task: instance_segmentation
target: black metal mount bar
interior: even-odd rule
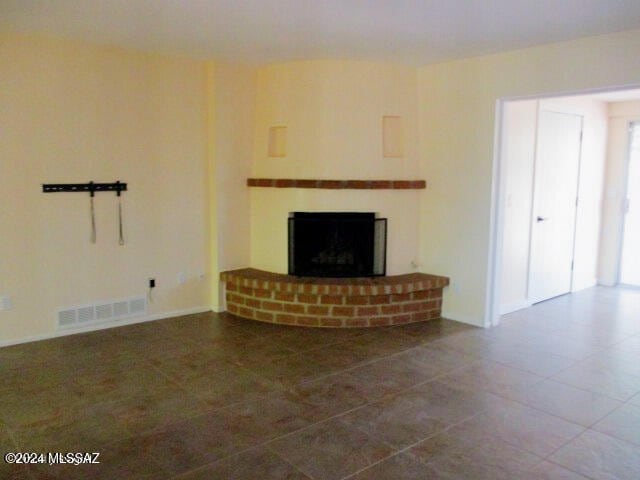
[[[112,183],[96,183],[92,182],[79,184],[42,184],[43,193],[74,192],[89,192],[91,196],[94,196],[95,192],[116,192],[119,197],[122,191],[127,191],[127,184],[119,181]]]

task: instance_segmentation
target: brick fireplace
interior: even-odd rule
[[[332,278],[296,277],[248,268],[221,273],[221,279],[226,285],[227,310],[231,313],[244,318],[272,323],[313,327],[332,327],[336,328],[369,327],[404,324],[439,318],[441,314],[442,300],[442,289],[449,284],[449,278],[421,273],[369,278]]]
[[[352,278],[336,278],[315,273],[306,273],[313,276],[299,276],[299,272],[291,269],[291,250],[289,250],[289,271],[297,275],[287,275],[264,270],[281,269],[286,262],[281,250],[287,242],[272,244],[267,257],[261,252],[259,263],[273,263],[270,269],[247,268],[222,272],[220,277],[225,286],[226,307],[229,312],[240,317],[270,323],[314,327],[346,328],[388,326],[430,320],[441,316],[443,288],[450,283],[447,277],[420,273],[380,276],[357,276]],[[418,197],[411,193],[426,189],[425,180],[352,180],[249,178],[246,184],[261,193],[255,198],[256,218],[260,220],[254,229],[268,240],[275,238],[273,224],[286,225],[285,216],[289,217],[301,200],[321,197],[297,196],[273,197],[267,192],[294,189],[309,189],[313,191],[349,190],[355,192],[378,191],[375,197],[354,193],[347,197],[340,195],[341,204],[370,212],[394,212],[391,235],[404,239],[402,244],[396,243],[393,252],[392,273],[400,273],[409,266],[405,252],[417,249],[417,243],[413,242],[407,247],[407,239],[416,238],[415,222],[406,222],[407,205],[416,204]],[[316,207],[315,211],[331,210],[330,201],[334,196],[323,194],[321,208]],[[340,272],[346,277],[353,272]],[[384,248],[386,255],[387,245],[385,235]],[[383,194],[385,190],[398,193]],[[402,262],[407,267],[398,268]]]

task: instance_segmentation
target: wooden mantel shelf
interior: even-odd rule
[[[336,180],[314,179],[284,179],[262,178],[247,178],[247,185],[250,187],[292,188],[342,189],[426,189],[426,180]]]

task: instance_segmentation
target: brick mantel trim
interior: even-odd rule
[[[231,313],[244,318],[273,323],[318,327],[369,327],[401,324],[428,320],[441,317],[442,289],[449,284],[449,278],[419,273],[385,277],[340,279],[330,278],[296,277],[248,268],[221,273],[221,279],[225,282],[226,290],[227,310]]]
[[[284,179],[262,178],[247,178],[247,186],[252,187],[293,188],[339,189],[392,189],[396,190],[417,189],[426,189],[426,180],[335,180],[313,179]]]

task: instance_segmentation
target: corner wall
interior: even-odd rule
[[[489,284],[489,248],[492,231],[493,162],[494,158],[496,103],[498,99],[545,95],[635,84],[639,81],[640,61],[640,31],[629,31],[503,53],[428,66],[419,69],[418,81],[420,112],[420,143],[421,175],[429,180],[430,190],[422,197],[420,235],[422,270],[435,274],[451,276],[452,283],[445,293],[443,315],[477,325],[488,325],[490,308],[486,301]]]
[[[217,311],[224,310],[224,300],[219,288],[218,272],[247,267],[250,263],[250,193],[246,183],[247,178],[251,176],[251,172],[255,117],[256,69],[241,66],[217,63],[211,66],[210,82],[208,88],[212,112],[211,133],[212,156],[210,172],[212,184],[210,197],[213,227],[212,231],[211,252],[215,274],[212,280],[212,308]]]
[[[336,179],[419,179],[416,69],[410,67],[367,62],[326,60],[280,64],[262,68],[258,72],[255,139],[252,171],[254,177]],[[410,190],[342,190],[251,188],[251,266],[278,273],[287,273],[287,218],[292,211],[372,211],[388,219],[387,274],[415,272],[418,255],[419,200],[424,191]],[[382,151],[382,118],[385,114],[402,116],[404,135],[404,158],[386,158]],[[268,134],[270,126],[287,126],[287,155],[282,158],[268,157]]]
[[[0,234],[0,293],[12,296],[14,309],[0,312],[0,344],[52,335],[56,331],[56,308],[146,294],[148,277],[155,277],[158,284],[148,313],[159,315],[210,308],[209,236],[205,225],[208,213],[206,181],[205,70],[202,62],[37,37],[3,34],[0,38]],[[108,193],[96,194],[97,244],[90,244],[89,195],[76,193],[42,194],[42,183],[83,183],[91,180],[107,182],[119,179],[128,183],[130,190],[123,194],[125,246],[118,246],[116,196]],[[178,284],[178,273],[185,272],[185,284]]]

